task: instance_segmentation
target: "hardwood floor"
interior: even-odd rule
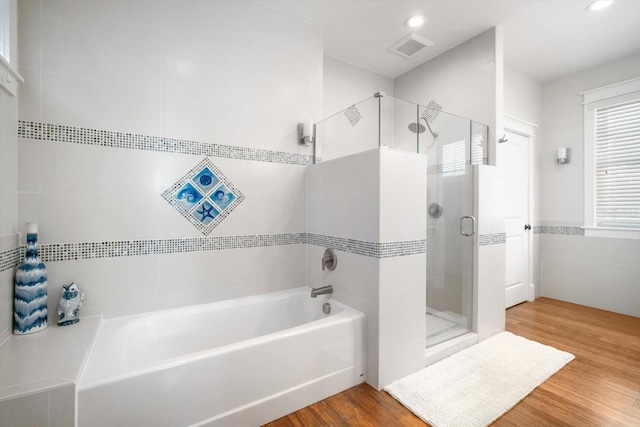
[[[499,426],[640,426],[640,318],[627,316],[546,298],[540,298],[534,302],[526,302],[507,310],[506,329],[515,334],[573,353],[576,358],[530,394],[492,425]],[[268,424],[267,427],[362,426],[426,426],[423,422],[385,392],[379,392],[366,384],[362,384]]]

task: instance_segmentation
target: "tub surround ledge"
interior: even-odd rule
[[[5,405],[15,405],[9,401],[16,399],[26,398],[37,393],[47,393],[52,390],[77,384],[102,321],[102,316],[83,317],[77,324],[62,327],[54,323],[50,323],[46,329],[36,333],[18,336],[12,335],[0,345],[0,409]]]

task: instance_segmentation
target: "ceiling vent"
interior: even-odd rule
[[[411,33],[394,44],[388,49],[399,54],[407,58],[412,56],[423,49],[423,48],[432,46],[434,43],[428,40],[413,33]]]

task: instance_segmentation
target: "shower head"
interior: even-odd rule
[[[426,129],[424,125],[423,125],[418,122],[419,123],[410,123],[408,126],[408,128],[411,132],[416,133],[420,133],[418,134],[424,133]]]
[[[433,131],[428,121],[425,117],[420,117],[420,118],[417,123],[409,123],[408,128],[411,132],[420,134],[424,132],[427,128],[434,138],[438,137],[438,132]],[[419,122],[423,119],[426,126],[426,127]]]

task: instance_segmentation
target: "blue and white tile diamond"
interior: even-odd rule
[[[244,196],[233,184],[207,157],[206,158],[196,166],[171,187],[162,194],[163,198],[199,230],[206,236],[214,228],[244,200]]]

